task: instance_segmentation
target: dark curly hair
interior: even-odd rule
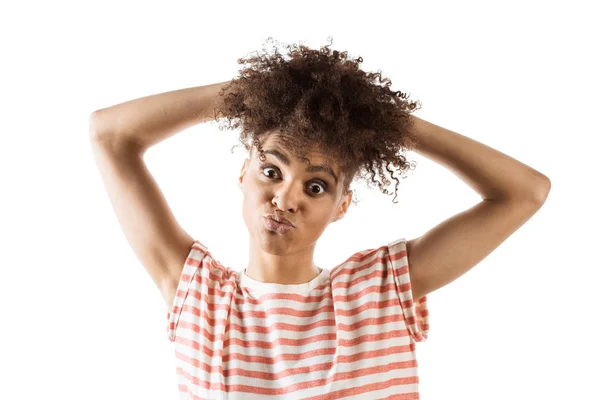
[[[308,149],[317,150],[338,165],[344,176],[343,193],[347,194],[351,183],[355,178],[363,180],[370,188],[377,184],[383,193],[392,195],[385,187],[391,183],[384,173],[384,168],[396,182],[396,200],[399,178],[393,176],[394,168],[400,171],[400,178],[409,169],[414,169],[416,163],[408,163],[404,154],[418,143],[417,137],[409,130],[413,123],[409,114],[420,107],[420,103],[407,100],[409,96],[399,91],[391,91],[391,79],[381,79],[381,73],[366,73],[359,68],[362,58],[347,60],[347,53],[329,49],[330,44],[315,51],[303,45],[284,45],[288,50],[288,59],[284,58],[275,45],[273,55],[263,49],[264,55],[238,59],[238,64],[250,64],[240,71],[240,76],[227,84],[218,94],[223,97],[215,118],[228,120],[228,126],[220,125],[219,129],[236,129],[241,125],[242,129],[239,140],[247,150],[252,150],[252,143],[261,152],[260,159],[265,160],[260,137],[271,130],[280,130],[282,143],[297,157],[303,158]],[[380,181],[375,180],[376,170],[379,174]]]

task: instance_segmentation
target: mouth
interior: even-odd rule
[[[265,225],[268,230],[276,232],[282,234],[284,234],[294,229],[295,229],[295,227],[291,225],[280,222],[277,221],[270,217],[264,217]]]
[[[276,216],[270,215],[266,215],[265,217],[279,224],[280,224],[289,225],[287,226],[295,227],[290,221],[284,218]]]

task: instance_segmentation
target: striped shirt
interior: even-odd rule
[[[307,283],[291,285],[256,281],[245,274],[245,270],[238,272],[222,265],[200,241],[195,241],[185,263],[171,310],[167,314],[169,340],[174,343],[179,399],[270,399],[275,400],[316,399],[419,399],[415,342],[427,340],[429,327],[426,295],[413,302],[405,239],[400,239],[378,248],[359,251],[331,270],[322,269],[319,275]]]

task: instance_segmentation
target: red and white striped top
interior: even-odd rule
[[[200,241],[195,241],[184,266],[171,310],[167,315],[169,340],[174,342],[178,385],[181,399],[399,399],[419,399],[415,342],[427,340],[429,327],[426,295],[413,303],[405,239],[399,239],[385,246],[358,252],[331,270],[324,269],[310,282],[293,285],[260,282],[220,264]]]

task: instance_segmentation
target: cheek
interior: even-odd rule
[[[242,206],[242,211],[244,219],[246,222],[246,224],[256,225],[257,221],[261,223],[262,214],[266,213],[265,205],[265,201],[261,200],[261,196],[262,192],[257,188],[253,186],[246,186],[243,191]]]
[[[314,207],[314,211],[312,211],[308,219],[313,227],[318,230],[324,229],[324,227],[328,225],[331,214],[331,210],[325,206],[321,206],[319,207]]]

